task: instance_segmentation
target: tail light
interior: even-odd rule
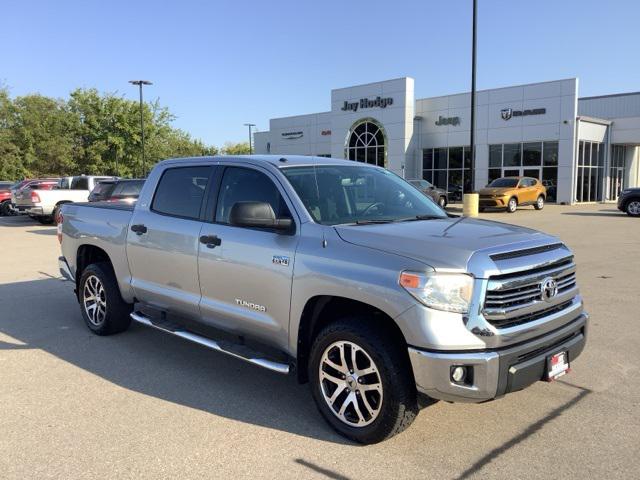
[[[62,243],[62,232],[63,216],[62,212],[58,212],[55,220],[57,221],[57,237],[60,244]]]
[[[34,203],[40,203],[40,198],[36,191],[32,191],[31,194],[31,202]]]

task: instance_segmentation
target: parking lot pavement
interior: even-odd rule
[[[640,220],[619,213],[613,205],[547,206],[541,213],[527,207],[513,214],[485,213],[482,218],[528,226],[557,235],[575,250],[579,282],[591,319],[588,346],[567,377],[550,384],[541,382],[497,401],[479,405],[438,403],[423,410],[411,429],[385,443],[364,447],[350,443],[332,432],[317,413],[306,385],[135,324],[124,334],[103,338],[91,334],[84,326],[69,283],[60,281],[57,267],[58,245],[54,227],[43,227],[23,218],[0,218],[0,478],[284,478],[637,478],[640,470],[640,299],[637,288],[640,269]]]

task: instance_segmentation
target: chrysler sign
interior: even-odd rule
[[[501,118],[506,121],[510,120],[512,117],[516,117],[546,114],[546,108],[542,108],[519,110],[514,110],[510,108],[506,108],[501,110]]]
[[[359,109],[370,108],[377,108],[375,107],[384,108],[393,104],[393,98],[390,97],[382,98],[378,96],[374,100],[363,98],[356,102],[352,102],[344,101],[344,106],[340,109],[343,111],[351,111],[355,112]]]

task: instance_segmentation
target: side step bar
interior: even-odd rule
[[[228,350],[224,348],[216,341],[185,330],[172,330],[155,324],[146,316],[139,312],[134,312],[129,315],[133,320],[144,325],[149,326],[169,334],[174,335],[217,351],[227,354],[231,356],[273,371],[283,374],[288,374],[290,369],[289,365],[262,358],[257,355],[250,355],[248,349],[243,350],[247,352],[247,356],[234,352]]]

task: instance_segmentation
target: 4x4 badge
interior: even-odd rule
[[[288,266],[289,264],[289,257],[287,256],[274,255],[272,259],[272,263],[277,265]]]

